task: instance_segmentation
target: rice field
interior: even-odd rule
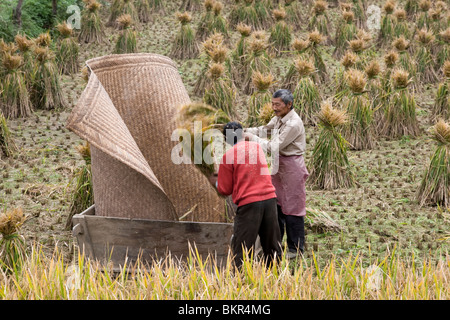
[[[65,128],[65,122],[87,83],[80,67],[77,73],[60,75],[59,84],[64,103],[57,109],[42,108],[25,117],[7,119],[7,125],[16,149],[10,156],[0,155],[0,212],[21,208],[26,218],[19,230],[28,249],[21,269],[9,273],[0,267],[0,299],[313,299],[449,299],[450,259],[450,208],[421,201],[418,192],[423,189],[422,180],[439,145],[431,128],[435,125],[436,95],[445,95],[447,82],[442,70],[435,70],[438,77],[434,79],[426,72],[421,73],[420,82],[408,83],[408,94],[402,92],[394,99],[382,98],[384,105],[397,105],[395,112],[403,111],[412,112],[410,107],[413,99],[416,126],[406,134],[386,135],[373,134],[373,147],[360,150],[348,149],[346,155],[355,184],[328,189],[307,182],[306,246],[304,259],[297,261],[283,260],[270,270],[249,257],[241,271],[233,270],[230,259],[223,268],[217,267],[212,259],[201,259],[193,254],[182,263],[172,258],[162,258],[146,269],[141,266],[127,266],[118,274],[112,274],[103,267],[84,259],[70,230],[66,229],[78,172],[87,163],[77,147],[86,143]],[[137,24],[135,44],[137,52],[151,52],[173,57],[192,100],[201,101],[204,96],[196,94],[199,78],[206,69],[205,56],[201,54],[201,41],[189,32],[196,30],[204,15],[203,1],[166,1],[164,11],[152,14],[149,22]],[[328,39],[335,39],[335,31],[343,17],[336,1],[328,1],[327,18],[320,14],[320,2],[309,22],[313,1],[300,1],[309,9],[301,12],[302,25],[292,30],[292,39],[301,51],[287,50],[280,45],[269,56],[239,63],[253,63],[262,75],[271,75],[269,91],[281,87],[292,65],[305,54],[305,48],[298,40],[316,42],[314,31],[308,29],[309,23],[317,24],[322,31],[328,29]],[[333,107],[340,109],[346,102],[333,95],[338,84],[345,84],[341,58],[346,51],[340,49],[337,56],[334,41],[321,41],[308,56],[316,71],[310,79],[319,90],[322,100],[331,99]],[[398,56],[396,65],[411,75],[421,70],[407,70],[409,55],[415,55],[415,40],[409,36],[410,47],[397,39],[397,46],[391,46],[391,39],[376,38],[367,49],[363,43],[353,43],[354,69],[375,60],[386,70],[385,55],[394,51]],[[81,67],[87,59],[114,53],[121,34],[112,23],[104,28],[103,42],[80,42],[78,57]],[[250,45],[252,39],[241,25],[238,32],[233,1],[222,0],[223,7],[215,9],[230,23],[225,43],[230,56],[241,39],[249,40],[240,49]],[[237,120],[244,122],[253,96],[251,73],[242,72],[234,102]],[[183,31],[177,11],[182,4],[190,10],[188,42],[196,41],[200,51],[196,56],[182,57],[182,48],[175,49],[171,46]],[[409,27],[421,26],[429,20],[429,29],[433,30],[436,17],[426,10],[427,0],[422,1],[415,14],[410,2],[397,0],[395,4],[409,15]],[[313,159],[315,147],[321,139],[320,121],[305,124],[307,148],[306,164]],[[391,25],[395,16],[402,18],[404,13],[398,11],[391,19],[382,19],[385,37],[392,33],[392,42],[402,31]],[[237,60],[219,58],[223,74],[236,75]],[[278,12],[278,18],[289,24],[296,19],[288,7],[296,4],[285,0],[285,13]],[[379,5],[383,12],[396,12],[389,1],[355,1],[347,2]],[[97,10],[101,20],[107,23],[110,17],[110,2],[105,0]],[[270,25],[258,25],[248,7],[246,24],[252,26],[252,34],[256,29],[269,31]],[[440,13],[441,33],[448,27],[448,7]],[[86,38],[96,38],[101,34],[83,29]],[[185,54],[190,55],[197,50],[188,46]],[[378,126],[380,120],[374,112],[373,123]],[[319,106],[309,108],[307,112],[320,111]],[[434,163],[445,162],[442,157],[434,159]],[[448,160],[448,140],[441,143],[446,146]],[[433,55],[438,60],[442,51]],[[416,53],[423,56],[429,51]]]

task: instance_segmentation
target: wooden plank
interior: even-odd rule
[[[111,260],[115,264],[123,264],[126,258],[133,263],[141,253],[141,259],[151,261],[151,257],[164,257],[169,249],[172,256],[181,258],[189,256],[189,244],[195,246],[200,255],[204,257],[211,253],[219,260],[227,258],[233,228],[233,224],[227,223],[187,222],[120,218],[95,216],[95,215],[74,216],[74,224],[81,223],[84,229],[82,234],[76,235],[79,243],[83,243],[93,251],[89,254],[101,261]]]

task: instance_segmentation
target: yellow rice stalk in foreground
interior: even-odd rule
[[[362,300],[413,299],[450,299],[450,257],[446,256],[436,263],[425,259],[421,261],[399,260],[395,253],[387,254],[383,260],[374,262],[369,266],[362,265],[360,254],[342,259],[333,257],[322,267],[313,253],[311,259],[294,262],[283,259],[278,265],[268,268],[262,262],[246,257],[241,271],[234,269],[231,255],[220,265],[211,257],[201,257],[194,248],[190,256],[181,261],[172,256],[156,259],[152,265],[145,268],[143,263],[125,264],[119,273],[113,275],[109,268],[88,260],[80,254],[75,254],[74,262],[68,262],[56,250],[52,257],[46,256],[39,247],[33,246],[31,253],[16,276],[0,272],[0,299],[54,299],[83,300],[94,299],[99,300],[150,299],[155,300],[178,299],[214,299],[218,300],[227,299],[269,299],[273,300],[292,299],[329,299],[338,300],[343,299]]]

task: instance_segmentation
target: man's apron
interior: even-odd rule
[[[276,190],[277,200],[278,203],[281,207],[283,213],[287,215],[302,216],[306,216],[306,193],[305,182],[309,175],[302,155],[296,156],[285,156],[279,155],[278,162],[278,170],[272,177],[272,182]]]

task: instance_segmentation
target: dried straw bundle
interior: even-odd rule
[[[367,92],[371,109],[373,113],[372,117],[373,119],[372,124],[374,135],[377,131],[376,128],[378,123],[382,121],[384,101],[383,97],[384,93],[383,83],[383,79],[381,71],[381,67],[378,61],[374,59],[366,66],[365,71],[368,81],[366,88],[367,88]]]
[[[284,2],[284,6],[286,13],[286,17],[285,21],[290,25],[292,26],[295,31],[299,31],[301,29],[302,23],[302,18],[301,13],[303,9],[303,3],[297,0],[285,0]]]
[[[118,1],[116,0],[111,7],[110,14],[107,26],[117,27],[116,28],[121,26],[118,20],[119,17],[125,15],[130,15],[132,21],[139,21],[139,15],[137,10],[134,4],[134,0],[120,0]]]
[[[353,11],[347,11],[345,10],[341,12],[341,17],[336,28],[334,41],[335,47],[333,54],[334,57],[340,59],[344,52],[348,42],[356,36],[357,32],[357,28],[355,24],[355,19]]]
[[[196,34],[196,38],[200,41],[204,41],[212,32],[212,26],[214,18],[213,8],[215,1],[216,0],[205,0],[203,4],[205,11],[201,16],[199,21],[197,25]]]
[[[0,112],[2,112],[5,117],[13,119],[20,117],[26,117],[32,115],[33,107],[29,94],[26,79],[25,72],[20,68],[23,63],[23,58],[18,55],[13,55],[9,53],[2,53],[2,66],[4,70],[0,84],[2,91],[0,91]]]
[[[315,67],[317,71],[315,75],[315,83],[323,83],[327,82],[329,78],[326,65],[322,57],[322,45],[326,37],[317,30],[314,30],[308,34],[308,39],[311,44],[309,48],[309,52],[314,62]]]
[[[265,29],[267,22],[260,19],[260,12],[258,12],[258,6],[256,4],[263,1],[247,0],[236,2],[231,11],[229,16],[229,20],[232,27],[235,27],[238,23],[243,23],[250,26],[255,30],[261,30]],[[263,10],[267,10],[264,7]]]
[[[222,111],[224,110],[214,108],[204,103],[194,102],[180,106],[177,111],[177,115],[175,120],[178,128],[187,130],[190,134],[191,141],[182,141],[184,150],[188,150],[192,159],[195,164],[195,159],[202,159],[202,163],[196,163],[196,164],[205,176],[210,176],[215,170],[214,164],[208,163],[203,156],[199,157],[197,155],[204,155],[205,150],[209,145],[211,141],[204,141],[207,139],[202,139],[201,143],[196,143],[195,138],[198,134],[194,126],[194,122],[198,121],[201,122],[201,131],[202,133],[209,129],[210,129],[219,127],[232,120]]]
[[[299,79],[293,91],[294,101],[296,101],[295,108],[305,125],[316,125],[315,115],[319,112],[320,108],[321,95],[317,86],[311,78],[312,73],[315,71],[314,64],[308,60],[298,59],[295,63]]]
[[[36,47],[34,51],[37,63],[34,81],[32,85],[31,98],[34,107],[38,109],[44,109],[46,110],[64,108],[67,106],[63,96],[60,84],[59,73],[55,61],[54,53],[48,48],[44,48]]]
[[[393,33],[394,37],[398,37],[403,36],[406,38],[410,38],[411,36],[411,32],[409,28],[408,21],[407,12],[403,9],[399,8],[394,11],[395,22],[394,23],[394,31]]]
[[[1,110],[0,111],[0,159],[3,157],[8,157],[12,155],[17,149],[8,127],[6,118],[4,116]]]
[[[352,0],[350,4],[351,4],[350,8],[347,10],[352,10],[355,15],[356,24],[358,28],[362,29],[366,29],[367,28],[366,24],[367,18],[366,13],[367,9],[365,6],[365,2],[362,0]]]
[[[208,76],[209,80],[206,86],[203,98],[203,102],[211,106],[216,109],[220,109],[230,118],[235,118],[235,111],[234,109],[236,97],[236,91],[237,91],[232,82],[225,73],[225,66],[221,63],[217,63],[213,62],[210,66],[208,72]]]
[[[413,18],[414,19],[416,15],[419,10],[419,2],[416,0],[406,0],[405,7],[405,11],[406,11],[409,18]]]
[[[431,128],[432,139],[437,143],[437,147],[423,176],[417,195],[420,206],[426,205],[439,205],[450,209],[450,125],[441,119]]]
[[[249,51],[245,58],[242,72],[244,77],[242,81],[243,85],[242,89],[245,94],[251,95],[254,91],[255,88],[252,85],[252,78],[254,72],[269,73],[271,68],[272,61],[270,56],[267,51],[268,43],[267,33],[261,31],[252,33],[249,43]]]
[[[427,84],[436,82],[438,80],[438,76],[434,69],[435,63],[434,58],[431,53],[432,47],[434,44],[435,37],[432,32],[425,29],[420,29],[416,35],[416,41],[418,45],[415,55],[414,61],[416,61],[417,69],[417,80],[421,83]]]
[[[384,45],[391,42],[393,38],[394,34],[395,17],[394,17],[393,13],[396,5],[394,0],[387,0],[384,5],[383,9],[384,13],[381,23],[379,37],[379,43],[380,45]]]
[[[426,28],[430,27],[430,11],[432,4],[430,0],[421,0],[419,3],[419,15],[417,21],[417,28],[419,29]]]
[[[163,0],[148,0],[152,13],[165,14],[165,1]],[[189,9],[180,9],[180,11],[192,11]]]
[[[450,119],[450,94],[449,89],[450,75],[450,61],[446,61],[442,67],[444,75],[444,79],[439,85],[437,90],[435,100],[431,111],[430,120],[435,123],[438,119],[442,119],[446,120]]]
[[[0,233],[2,236],[0,239],[0,266],[2,270],[9,272],[17,272],[22,266],[26,258],[26,246],[24,238],[20,234],[19,232],[23,224],[27,220],[21,208],[17,208],[0,214]]]
[[[398,59],[399,66],[409,73],[410,77],[415,80],[417,72],[417,66],[416,62],[412,59],[410,54],[408,50],[410,46],[410,42],[401,36],[393,40],[392,45],[399,54],[399,61]],[[412,84],[413,89],[418,88],[419,83],[416,81]]]
[[[138,15],[139,21],[142,23],[148,23],[152,21],[152,9],[148,0],[136,0],[136,8]]]
[[[348,50],[342,58],[340,62],[340,65],[335,77],[335,83],[336,85],[334,89],[335,93],[332,100],[336,103],[340,103],[343,98],[349,94],[349,88],[347,85],[345,76],[348,70],[357,66],[359,58],[354,52]]]
[[[308,181],[311,185],[320,189],[331,190],[339,188],[349,188],[355,186],[355,181],[347,155],[348,143],[342,136],[339,131],[339,127],[347,123],[347,115],[345,111],[336,109],[332,107],[330,102],[326,102],[321,105],[321,110],[318,115],[320,131],[318,139],[313,149],[312,155],[308,165],[308,170],[310,174]]]
[[[190,24],[192,18],[189,12],[179,13],[179,12],[175,14],[181,25],[180,29],[176,36],[170,53],[170,57],[177,59],[192,59],[197,57],[199,53],[199,48],[195,38],[195,34]]]
[[[223,34],[215,32],[206,39],[201,45],[201,54],[202,62],[203,66],[198,77],[193,90],[194,95],[199,97],[203,97],[205,89],[210,78],[207,76],[209,68],[212,63],[224,64],[228,67],[225,69],[226,77],[231,79],[231,67],[229,63],[230,59],[228,55],[228,48],[224,44],[224,38]]]
[[[188,11],[193,12],[197,11],[201,9],[201,0],[183,0],[179,8],[179,11]],[[164,1],[158,0],[159,1],[163,2]]]
[[[99,14],[99,8],[102,5],[95,0],[83,0],[85,6],[82,12],[81,17],[81,27],[79,35],[79,41],[82,42],[89,43],[94,42],[99,43],[103,42],[106,36],[103,23]]]
[[[443,64],[450,58],[450,27],[449,27],[439,33],[436,38],[437,42],[437,44],[433,49],[433,53],[436,57],[436,70],[440,69]]]
[[[326,35],[330,34],[329,29],[330,22],[327,11],[328,9],[328,3],[323,0],[316,0],[313,5],[312,8],[311,16],[308,23],[307,30],[312,31],[316,30],[322,34]],[[327,36],[326,43],[327,44],[331,43],[331,38]]]
[[[65,229],[70,230],[72,226],[72,218],[74,214],[80,213],[84,211],[94,204],[93,187],[92,181],[91,160],[90,146],[88,142],[83,145],[78,145],[76,148],[78,152],[83,158],[85,162],[81,167],[76,170],[72,179],[72,182],[75,182],[75,187],[71,195],[69,211],[69,215],[66,221]]]
[[[275,25],[271,28],[269,40],[271,46],[274,50],[276,56],[280,56],[287,51],[290,47],[292,39],[292,29],[285,21],[286,12],[283,10],[273,9],[273,15],[276,21]]]
[[[399,68],[394,70],[393,69],[392,77],[393,91],[391,95],[390,104],[386,107],[383,125],[381,132],[384,135],[389,138],[396,139],[406,135],[414,137],[418,136],[420,132],[419,126],[416,115],[416,104],[414,96],[409,93],[408,87],[411,82],[408,71]]]
[[[258,121],[259,125],[267,125],[270,121],[275,115],[274,111],[272,107],[272,103],[270,102],[268,102],[261,107],[260,110],[258,117]]]
[[[62,38],[58,43],[56,54],[56,60],[60,69],[62,74],[75,74],[79,72],[79,65],[78,61],[79,49],[79,45],[76,38],[73,35],[73,28],[65,22],[58,24],[56,28],[59,32]]]
[[[432,32],[435,35],[439,34],[443,29],[444,24],[442,20],[442,14],[443,10],[441,8],[437,7],[430,10],[430,15],[429,28]]]
[[[249,127],[260,125],[260,119],[261,109],[267,104],[271,103],[272,97],[272,92],[271,90],[275,82],[275,78],[270,72],[265,74],[258,71],[254,71],[252,77],[252,84],[255,90],[249,99],[247,113],[246,126]]]
[[[373,111],[367,95],[366,87],[367,81],[365,74],[363,72],[356,69],[350,69],[346,74],[347,84],[350,90],[350,95],[344,100],[344,107],[349,117],[349,124],[343,131],[343,135],[349,143],[352,150],[364,150],[371,149],[375,146],[374,133],[372,125],[373,115]]]
[[[138,51],[137,46],[137,41],[136,39],[137,35],[136,31],[131,28],[133,22],[131,15],[127,14],[123,14],[117,18],[117,24],[121,30],[116,41],[114,52],[116,54],[134,53]]]
[[[240,37],[238,41],[235,46],[231,55],[232,59],[232,64],[233,68],[236,72],[238,74],[244,63],[246,55],[248,51],[248,39],[251,33],[251,26],[241,23],[236,26],[236,30],[240,33]],[[235,80],[236,85],[241,85],[238,80],[240,78],[237,76],[233,76],[234,82]]]
[[[225,37],[229,37],[228,27],[228,23],[226,19],[224,17],[222,13],[223,8],[223,4],[219,1],[215,1],[213,5],[213,18],[211,24],[211,28],[210,32],[218,32],[222,33]]]
[[[309,40],[305,40],[296,38],[292,42],[291,47],[294,52],[295,56],[291,63],[287,72],[284,77],[283,82],[283,87],[293,92],[298,82],[299,78],[295,61],[297,59],[309,59],[309,55],[308,51],[310,44],[311,44]]]

